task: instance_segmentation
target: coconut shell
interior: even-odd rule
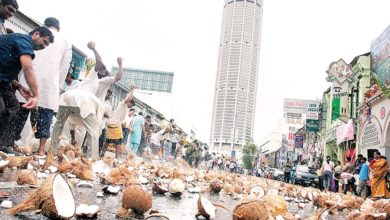
[[[20,213],[20,212],[33,211],[40,209],[41,210],[41,214],[47,217],[54,219],[65,219],[64,217],[59,215],[57,210],[53,196],[53,183],[56,178],[62,178],[63,181],[66,182],[60,174],[53,174],[47,178],[37,190],[33,192],[21,203],[12,208],[4,211],[4,213],[8,215],[14,215]],[[75,204],[72,205],[75,207],[73,214],[74,215],[76,208]],[[70,191],[70,187],[68,185],[69,189]]]
[[[168,192],[174,196],[182,196],[180,195],[184,192],[185,188],[184,182],[180,179],[172,179],[168,186]]]
[[[146,212],[152,208],[152,196],[151,194],[146,192],[139,186],[132,185],[132,186],[127,186],[123,193],[122,202],[122,208],[127,209],[131,209],[135,213],[142,215]]]
[[[22,185],[26,184],[31,185],[37,185],[37,173],[35,171],[31,170],[22,170],[18,172],[17,173],[17,181],[16,179],[17,184]]]
[[[222,189],[222,184],[218,181],[215,181],[211,182],[209,187],[212,193],[218,194]]]
[[[166,194],[164,193],[168,192],[168,190],[166,186],[164,187],[162,183],[160,182],[153,182],[153,187],[152,189],[153,193],[162,194]]]
[[[199,194],[198,202],[197,203],[198,211],[198,215],[200,215],[206,218],[206,219],[210,219],[210,217],[215,218],[215,214],[216,208],[212,205],[210,201],[209,201],[205,198],[200,195],[202,194]],[[208,204],[213,206],[214,210],[211,210],[215,213],[208,213],[205,208],[203,202],[209,203]]]
[[[269,216],[266,206],[264,202],[259,200],[246,200],[248,201],[243,201],[234,208],[233,213],[233,220],[268,220]]]
[[[43,165],[43,170],[47,170],[50,166],[53,166],[58,167],[58,164],[54,156],[54,153],[53,152],[49,152],[46,159],[45,163]]]
[[[82,151],[80,147],[74,147],[74,152],[76,157],[79,158],[82,156]]]

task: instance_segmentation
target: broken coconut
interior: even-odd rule
[[[45,216],[55,219],[66,219],[70,218],[74,216],[76,210],[74,197],[70,188],[68,184],[61,174],[52,174],[39,188],[28,196],[26,200],[14,207],[5,211],[5,214],[12,215],[27,211],[32,211],[36,210],[41,209],[41,213]]]
[[[174,196],[181,196],[185,189],[185,185],[183,181],[179,179],[172,179],[168,186],[168,190],[171,195]]]
[[[120,186],[107,186],[109,187],[104,187],[102,190],[103,192],[111,194],[118,194],[121,188]]]
[[[209,187],[211,192],[217,194],[222,190],[222,185],[218,180],[216,181],[211,182]]]
[[[164,185],[160,182],[153,182],[153,187],[152,189],[153,193],[162,194],[166,194],[164,193],[168,192],[168,189],[166,185]]]
[[[54,167],[58,167],[58,164],[54,156],[54,153],[50,151],[47,156],[45,163],[43,165],[43,170],[47,170],[50,169],[48,168],[52,166]]]
[[[100,210],[101,210],[99,206],[95,205],[80,204],[76,209],[76,215],[77,217],[86,218],[95,218]]]
[[[30,146],[21,146],[17,148],[17,151],[29,156],[30,155],[32,154],[32,147]]]
[[[18,172],[17,173],[17,181],[16,179],[17,184],[22,185],[26,184],[31,185],[37,185],[37,173],[35,171],[31,170],[22,170]]]
[[[139,186],[132,185],[127,187],[126,188],[123,193],[122,201],[122,205],[121,208],[127,210],[131,209],[133,211],[138,214],[142,215],[146,212],[151,209],[152,205],[152,196],[151,194],[146,192]]]
[[[195,216],[202,216],[207,219],[215,219],[216,212],[216,208],[208,199],[204,197],[199,194],[199,196],[197,204],[198,210],[198,214]]]
[[[268,211],[267,213],[267,208],[264,202],[259,200],[246,200],[248,201],[243,201],[234,208],[233,213],[233,220],[250,220],[254,219],[259,220],[268,220],[269,216]]]
[[[250,194],[250,196],[257,198],[263,198],[265,196],[265,192],[263,188],[260,186],[255,186],[251,189]]]

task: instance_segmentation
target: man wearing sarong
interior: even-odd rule
[[[387,161],[383,158],[382,158],[380,153],[381,152],[377,151],[374,154],[374,158],[372,162],[370,162],[370,170],[372,173],[371,189],[372,193],[372,197],[377,198],[383,198],[383,197],[387,198],[389,195],[387,188],[386,181],[386,177],[388,172],[388,168]]]
[[[113,144],[116,152],[115,153],[115,157],[118,158],[119,156],[119,147],[122,143],[123,136],[122,129],[122,122],[124,121],[129,108],[133,107],[135,104],[133,98],[135,86],[132,84],[130,89],[130,93],[128,95],[124,100],[120,102],[115,110],[110,117],[107,122],[106,133],[106,142],[104,148],[106,151],[107,149],[109,144]]]

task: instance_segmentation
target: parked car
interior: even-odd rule
[[[298,184],[303,186],[306,187],[310,186],[317,187],[319,186],[319,179],[314,169],[312,168],[310,168],[306,165],[297,165],[296,168],[295,176],[294,181],[295,179],[295,184]]]
[[[272,179],[277,180],[284,181],[284,172],[281,170],[277,168],[269,168],[269,170],[272,174]]]

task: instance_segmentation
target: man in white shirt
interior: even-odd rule
[[[106,142],[103,150],[107,150],[108,144],[113,144],[116,150],[115,154],[117,159],[119,156],[119,146],[117,145],[121,145],[123,137],[122,128],[122,122],[124,121],[129,108],[134,107],[135,103],[133,99],[135,86],[132,83],[130,90],[130,92],[126,98],[118,104],[117,108],[114,111],[111,116],[107,121],[106,132]]]
[[[133,126],[133,123],[135,110],[134,108],[130,108],[127,113],[125,119],[122,124],[122,130],[123,134],[122,145],[126,146],[128,141],[128,137],[130,133],[131,134]]]
[[[117,58],[117,62],[119,67],[118,72],[114,76],[110,76],[110,75],[105,66],[100,55],[96,49],[96,42],[88,42],[88,48],[92,50],[95,56],[96,62],[95,66],[84,81],[81,82],[77,88],[89,91],[94,94],[95,94],[98,99],[103,103],[105,102],[106,95],[108,91],[110,86],[121,79],[123,74],[122,69],[122,65],[123,59],[120,57]],[[75,145],[77,143],[75,139],[76,135],[76,129],[77,127],[75,122],[71,121],[70,123],[71,143]],[[84,134],[81,135],[84,136]]]
[[[35,138],[40,139],[40,143],[38,153],[41,156],[45,154],[44,149],[46,141],[50,136],[50,127],[52,122],[53,116],[58,110],[60,95],[60,90],[67,74],[72,56],[72,51],[71,46],[59,32],[60,30],[60,25],[58,19],[50,17],[45,19],[44,24],[48,27],[55,37],[55,41],[45,49],[36,52],[36,56],[33,62],[33,66],[38,75],[37,79],[38,89],[40,96],[38,107],[37,130],[35,133]],[[14,127],[13,133],[15,141],[21,139],[20,135],[26,121],[31,110],[21,108],[18,113],[17,120]],[[23,89],[28,87],[23,71],[20,74],[19,81]],[[21,106],[27,101],[19,92],[16,95]]]
[[[102,157],[103,150],[103,147],[106,140],[106,126],[108,118],[111,116],[112,112],[112,107],[110,103],[110,99],[112,95],[112,91],[110,90],[108,90],[106,96],[104,104],[104,110],[103,121],[102,123],[104,127],[103,126],[102,132],[99,138],[99,152]]]

